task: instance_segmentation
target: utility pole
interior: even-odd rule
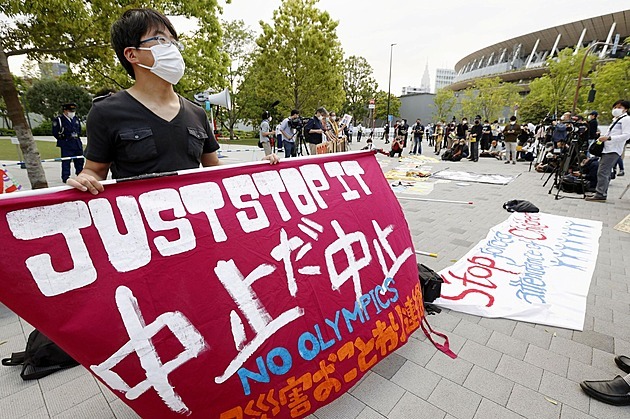
[[[390,107],[391,85],[392,62],[393,52],[393,46],[397,45],[396,43],[392,43],[390,46],[390,54],[389,75],[388,95],[387,100],[387,114],[386,116],[388,126],[389,124]]]

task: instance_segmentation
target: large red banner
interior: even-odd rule
[[[142,417],[302,417],[339,397],[360,379],[365,372],[404,343],[419,326],[423,310],[412,241],[404,215],[371,151],[288,160],[274,166],[259,163],[197,170],[172,176],[109,184],[99,196],[61,188],[50,192],[10,194],[0,200],[0,269],[2,302],[52,339],[101,380]]]

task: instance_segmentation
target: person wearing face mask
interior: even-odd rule
[[[83,146],[80,138],[81,130],[81,124],[76,115],[77,104],[73,103],[62,104],[63,113],[52,120],[52,134],[57,140],[56,145],[61,151],[61,157],[64,158],[79,156],[83,156]],[[83,157],[71,159],[62,160],[61,165],[61,178],[65,184],[71,173],[71,163],[72,161],[77,175],[83,170],[84,164]]]
[[[506,149],[505,152],[506,159],[505,164],[509,164],[510,160],[512,161],[512,164],[516,164],[516,149],[518,136],[521,134],[521,129],[520,125],[516,121],[516,116],[510,116],[510,123],[506,125],[503,131]]]
[[[304,131],[306,135],[306,140],[309,145],[309,155],[317,155],[317,145],[322,143],[324,134],[328,129],[325,122],[324,123],[323,118],[328,116],[328,111],[323,107],[321,107],[316,110],[314,117],[309,120],[304,127]]]
[[[178,40],[177,33],[168,18],[158,11],[144,8],[127,10],[111,27],[111,41],[119,61],[135,83],[128,89],[102,97],[95,98],[87,122],[88,143],[85,153],[86,162],[83,171],[75,178],[68,179],[67,183],[80,190],[97,194],[103,191],[102,180],[106,179],[110,170],[114,179],[197,168],[201,165],[205,167],[220,164],[216,151],[219,147],[205,112],[202,108],[175,93],[173,87],[184,76],[185,64],[181,52],[185,48]],[[264,158],[272,163],[277,163],[278,159],[274,154]]]
[[[612,123],[605,136],[600,136],[596,141],[604,143],[604,147],[600,161],[597,176],[597,185],[595,194],[586,198],[587,201],[604,202],[607,198],[607,193],[613,168],[622,154],[626,143],[630,138],[630,118],[627,113],[630,108],[630,102],[626,100],[619,100],[613,104],[612,114],[613,118]]]

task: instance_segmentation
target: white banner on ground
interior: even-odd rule
[[[442,297],[434,302],[439,306],[475,315],[495,318],[499,317],[578,330],[583,329],[588,291],[596,263],[602,222],[564,217],[541,213],[513,213],[509,219],[491,229],[488,235],[453,266],[440,272],[444,282],[442,286]]]

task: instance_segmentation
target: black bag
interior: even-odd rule
[[[503,208],[510,212],[518,212],[537,213],[540,211],[535,205],[528,201],[524,200],[512,200],[504,203]]]
[[[575,176],[571,175],[565,175],[562,179],[561,186],[561,190],[565,192],[571,193],[584,194],[584,185],[583,181],[579,178]]]
[[[13,353],[10,358],[2,359],[2,365],[7,366],[12,366],[23,365],[20,375],[23,380],[39,379],[58,371],[79,365],[79,363],[72,358],[53,342],[38,330],[34,330],[29,336],[25,351],[21,352]]]
[[[443,280],[440,275],[430,268],[422,264],[418,263],[419,277],[423,298],[424,303],[431,303],[441,296],[441,287]]]
[[[599,157],[601,157],[604,149],[604,143],[599,141],[594,141],[591,145],[588,150],[588,152],[592,155]]]

